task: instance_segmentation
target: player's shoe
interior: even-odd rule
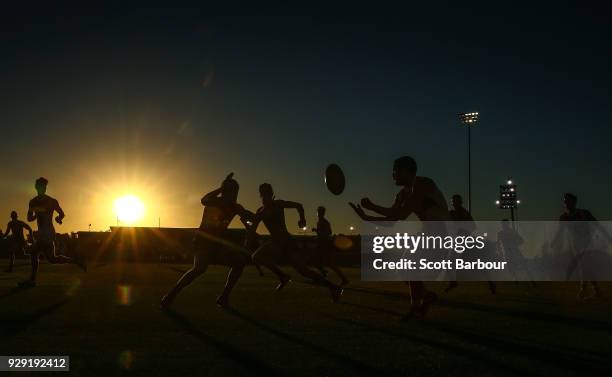
[[[165,295],[162,299],[160,303],[160,309],[163,310],[168,310],[170,307],[172,303],[173,299],[172,299],[167,295]]]
[[[278,284],[275,289],[276,291],[280,291],[281,290],[290,282],[291,282],[291,278],[290,275],[284,275],[280,280]]]
[[[228,308],[230,307],[229,300],[229,296],[225,295],[221,295],[217,298],[216,303],[217,305],[222,308]]]
[[[343,293],[343,289],[341,287],[337,286],[332,288],[331,287],[331,292],[332,300],[334,303],[338,303]]]

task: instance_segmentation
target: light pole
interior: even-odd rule
[[[472,202],[471,197],[471,127],[476,124],[479,114],[478,112],[472,112],[468,113],[462,113],[458,114],[460,120],[467,128],[467,133],[468,155],[468,210],[471,215],[471,206]]]
[[[511,214],[511,218],[513,229],[515,226],[515,210],[521,202],[518,198],[517,186],[510,177],[505,184],[500,185],[499,195],[499,199],[495,202],[498,208],[503,209],[510,209]]]

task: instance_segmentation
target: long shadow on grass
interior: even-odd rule
[[[569,317],[551,313],[544,313],[504,307],[496,307],[468,302],[443,299],[439,299],[437,305],[453,308],[483,312],[495,314],[536,321],[542,321],[552,325],[563,325],[571,327],[580,327],[591,330],[597,330],[612,331],[612,322],[608,322],[591,319],[582,319],[574,317]]]
[[[58,302],[40,309],[29,315],[24,315],[14,319],[2,319],[2,328],[0,331],[0,337],[11,337],[23,332],[43,318],[59,309],[71,300],[67,298]]]
[[[388,375],[388,372],[376,368],[349,357],[343,354],[326,348],[280,330],[269,325],[265,324],[234,309],[230,308],[225,310],[226,311],[249,324],[274,335],[282,339],[299,345],[312,350],[328,357],[334,361],[349,366],[352,370],[352,374],[367,375],[365,376],[376,375]]]
[[[345,291],[350,291],[374,295],[387,297],[392,298],[406,300],[410,300],[409,294],[405,294],[400,292],[388,291],[376,289],[372,289],[363,287],[355,286],[345,287],[344,288]]]
[[[227,357],[233,360],[242,366],[247,371],[256,375],[275,376],[280,375],[272,367],[239,349],[227,343],[218,340],[200,330],[197,326],[184,316],[172,310],[168,310],[163,312],[173,321],[190,334],[205,344],[214,348]]]
[[[341,305],[351,307],[372,311],[389,315],[401,317],[405,315],[407,313],[403,313],[396,311],[390,310],[378,307],[374,307],[358,303],[341,301]]]
[[[532,371],[518,368],[510,364],[506,364],[497,360],[495,357],[484,354],[478,350],[472,351],[459,344],[455,345],[430,337],[426,337],[414,335],[414,330],[407,334],[398,323],[398,327],[389,330],[363,322],[359,322],[351,319],[329,316],[331,319],[363,329],[379,333],[385,336],[404,339],[412,342],[426,345],[430,347],[444,351],[452,355],[462,357],[475,365],[484,365],[490,368],[496,368],[490,372],[497,372],[498,375],[501,372],[514,374],[522,376],[548,376],[548,374],[537,374]]]
[[[8,292],[0,296],[0,299],[8,298],[9,297],[15,295],[33,288],[33,287],[26,286],[20,287],[22,286],[18,286],[9,290]]]
[[[544,345],[544,347],[550,351],[551,353],[553,349],[557,349],[560,352],[565,353],[587,355],[597,358],[601,358],[606,360],[612,357],[612,353],[594,350],[582,349],[574,347],[563,345]],[[401,317],[405,314],[399,312],[381,308],[379,307],[374,307],[358,303],[342,302],[342,305],[375,312],[398,317]]]
[[[503,337],[498,336],[494,337],[478,333],[468,331],[449,325],[438,322],[430,322],[424,321],[422,325],[457,337],[471,343],[483,345],[490,349],[496,349],[505,353],[518,355],[530,359],[535,360],[565,369],[570,369],[582,374],[584,374],[590,371],[596,375],[606,375],[612,367],[612,364],[605,360],[594,358],[586,351],[578,354],[554,350],[545,346],[534,345],[526,342],[518,342],[509,340]]]
[[[169,269],[179,273],[179,274],[183,274],[187,272],[189,270],[187,269],[183,269],[175,267],[169,267]]]

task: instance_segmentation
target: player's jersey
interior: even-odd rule
[[[225,231],[235,216],[241,211],[242,207],[236,203],[229,203],[220,198],[215,198],[208,202],[203,211],[202,219],[200,229],[212,234],[219,235]]]
[[[511,229],[503,229],[498,232],[497,238],[501,243],[503,247],[505,253],[507,257],[515,256],[516,255],[520,255],[520,248],[523,240],[517,232]]]
[[[285,220],[284,207],[278,203],[281,202],[275,200],[268,206],[260,207],[257,211],[257,217],[259,217],[266,227],[272,238],[283,239],[290,237],[290,234],[287,229]]]
[[[330,239],[332,234],[332,230],[329,221],[323,218],[320,218],[317,223],[317,227],[316,229],[318,238],[323,241]]]
[[[11,235],[9,237],[14,240],[26,241],[25,240],[23,230],[28,228],[27,224],[22,221],[18,220],[11,220],[8,224],[8,229],[6,229],[11,231]]]
[[[43,196],[38,196],[32,199],[29,204],[29,211],[33,211],[36,216],[39,237],[55,237],[55,231],[53,223],[53,215],[54,211],[58,211],[60,208],[57,200],[47,195],[41,195]]]
[[[464,235],[472,233],[475,230],[476,226],[470,213],[464,207],[460,207],[449,211],[450,218],[455,222],[459,222],[460,223],[455,225],[459,228],[458,230],[460,234]]]
[[[401,208],[412,208],[416,216],[422,221],[445,221],[450,219],[446,200],[434,181],[426,177],[416,177],[411,190],[403,189],[397,194],[394,206],[398,206]]]
[[[576,209],[573,211],[564,213],[560,216],[559,220],[562,224],[566,222],[568,223],[563,227],[569,232],[574,248],[579,249],[587,248],[593,240],[592,233],[593,235],[593,230],[592,226],[589,222],[597,220],[588,210],[582,209]]]

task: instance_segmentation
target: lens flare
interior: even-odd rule
[[[133,355],[132,351],[128,350],[124,350],[126,351],[121,352],[119,356],[119,362],[120,366],[124,369],[131,369],[133,362]]]
[[[119,304],[119,305],[128,306],[131,304],[132,298],[132,287],[128,285],[121,285],[117,286],[117,300]]]
[[[353,245],[353,241],[349,237],[342,235],[337,235],[334,239],[334,244],[337,249],[342,250],[346,250],[350,249]]]

